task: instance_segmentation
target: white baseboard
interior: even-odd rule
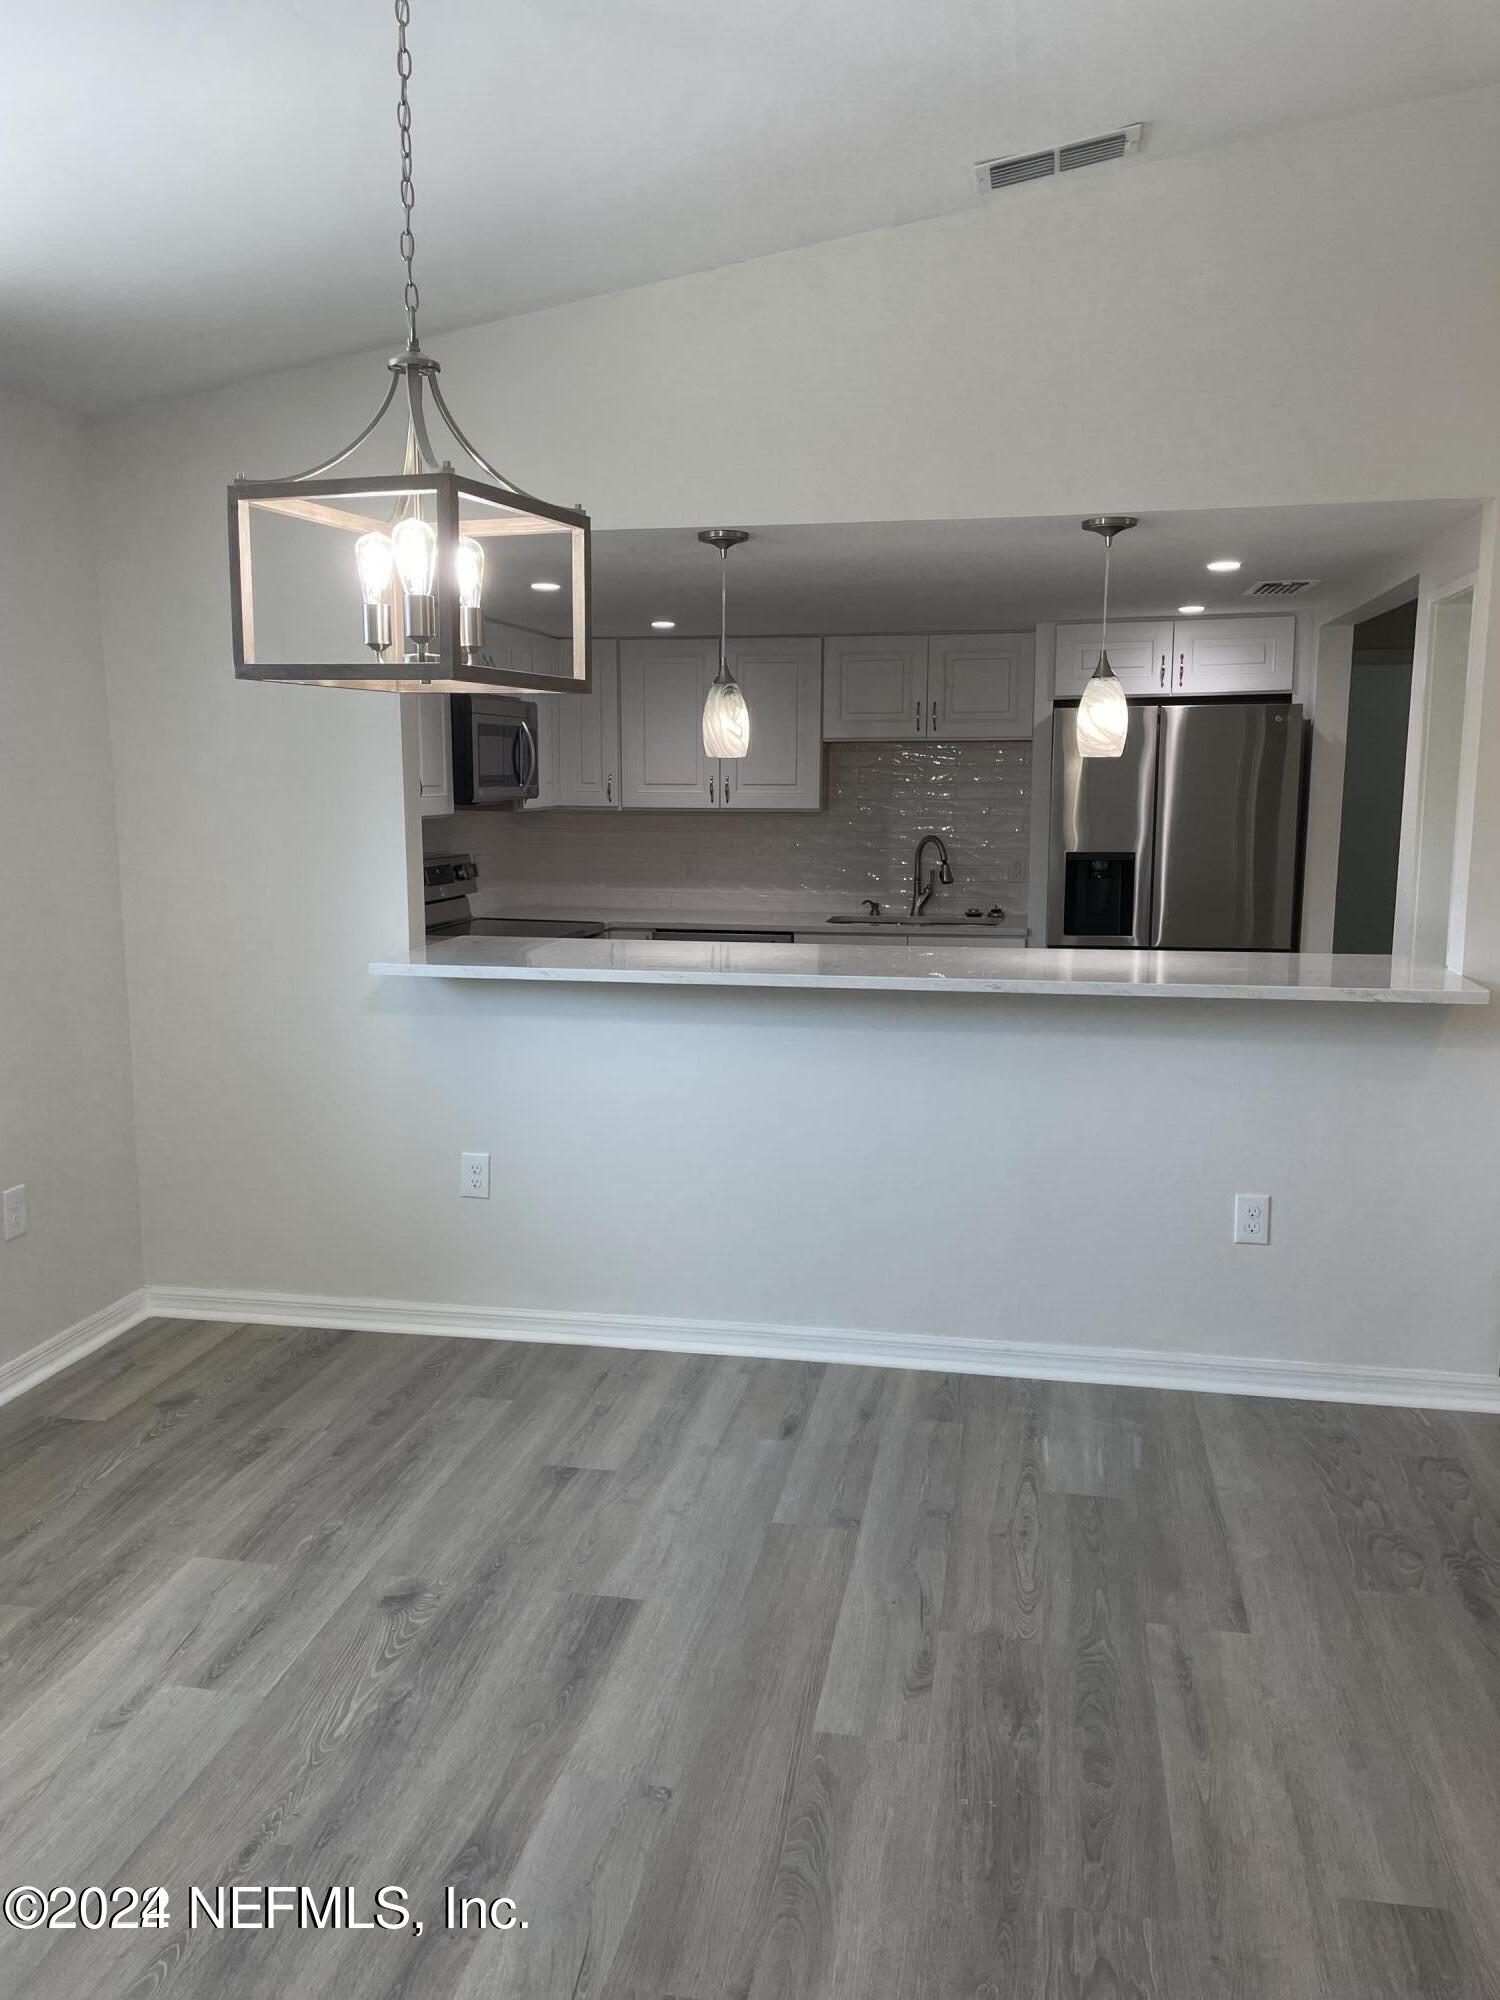
[[[139,1288],[0,1366],[0,1404],[12,1400],[133,1328],[152,1313],[146,1290]]]
[[[474,1308],[377,1299],[167,1286],[147,1288],[152,1315],[383,1332],[705,1353],[1297,1399],[1500,1412],[1500,1378],[1490,1375],[1103,1347],[1073,1346],[840,1328],[498,1308]]]

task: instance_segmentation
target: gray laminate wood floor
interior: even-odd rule
[[[697,1357],[156,1322],[0,1412],[0,1884],[167,1886],[168,1931],[0,1933],[0,1991],[34,2000],[111,1996],[589,2000],[1003,2000],[1034,1995],[1099,2000],[1403,2000],[1500,1994],[1500,1420]],[[189,1886],[347,1883],[362,1916],[383,1884],[404,1886],[424,1932],[189,1929]],[[443,1926],[444,1888],[516,1901],[526,1931],[452,1933]]]

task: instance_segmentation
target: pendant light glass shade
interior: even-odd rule
[[[748,754],[750,742],[750,721],[749,710],[742,689],[732,677],[717,678],[710,687],[703,712],[702,732],[705,754],[718,759],[741,758]]]
[[[1125,691],[1110,663],[1106,649],[1109,605],[1110,558],[1113,537],[1137,525],[1136,517],[1101,515],[1083,520],[1081,528],[1104,539],[1105,551],[1100,651],[1097,664],[1081,695],[1076,718],[1076,746],[1080,758],[1118,758],[1124,753],[1129,729],[1129,712]]]
[[[706,756],[713,759],[741,759],[749,753],[751,724],[749,708],[742,690],[729,668],[727,642],[727,557],[729,549],[749,540],[746,530],[715,529],[701,532],[698,539],[717,549],[721,557],[721,624],[718,671],[706,697],[702,719],[702,740]]]
[[[1123,755],[1128,731],[1128,707],[1123,686],[1109,664],[1107,655],[1101,653],[1100,663],[1086,685],[1078,709],[1076,723],[1078,753],[1084,758],[1113,758]]]

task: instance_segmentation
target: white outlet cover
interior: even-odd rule
[[[26,1232],[28,1228],[26,1193],[24,1183],[5,1190],[0,1200],[3,1205],[3,1239],[7,1241],[13,1240]]]
[[[1271,1196],[1263,1193],[1239,1193],[1235,1195],[1232,1240],[1236,1244],[1265,1248],[1269,1243]]]
[[[490,1194],[490,1154],[482,1152],[466,1152],[461,1155],[460,1192],[464,1198],[488,1199]]]

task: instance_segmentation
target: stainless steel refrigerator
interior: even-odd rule
[[[1298,909],[1303,751],[1303,711],[1285,699],[1132,705],[1125,751],[1118,759],[1081,759],[1077,752],[1074,708],[1054,710],[1052,818],[1047,935],[1049,945],[1281,951],[1293,950]]]

